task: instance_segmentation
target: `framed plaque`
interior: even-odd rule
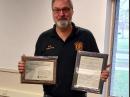
[[[35,57],[29,56],[22,56],[21,58],[23,59],[21,60],[25,62],[25,67],[24,71],[21,75],[21,82],[23,83],[38,84],[56,84],[56,72],[57,58],[59,57],[55,56],[33,56]]]
[[[102,79],[101,81],[101,74],[102,70],[106,68],[108,56],[108,54],[97,53],[93,52],[82,51],[78,51],[77,53],[75,66],[75,70],[73,78],[72,89],[78,90],[80,91],[84,91],[94,93],[101,94],[102,92],[103,87],[103,83],[104,83]]]

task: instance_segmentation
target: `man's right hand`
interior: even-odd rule
[[[25,62],[21,61],[18,62],[18,67],[19,73],[23,73],[25,68]]]

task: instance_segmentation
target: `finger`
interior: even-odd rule
[[[18,67],[24,67],[26,65],[22,64],[18,64]]]
[[[102,74],[101,77],[108,78],[110,76],[107,74]]]
[[[101,80],[106,81],[108,79],[108,75],[101,75]]]
[[[109,72],[103,72],[102,71],[101,76],[109,76]]]
[[[24,71],[24,66],[22,67],[21,65],[19,68],[18,66],[19,73],[23,73]]]
[[[19,73],[23,73],[24,71],[25,66],[25,62],[21,61],[18,62],[18,67]]]
[[[106,82],[107,79],[103,78],[100,79],[105,82]]]
[[[108,75],[101,75],[101,78],[107,79],[108,77]]]
[[[24,70],[25,66],[18,66],[18,70]]]
[[[100,73],[105,74],[107,74],[105,73],[109,74],[109,71],[108,70],[104,70]]]
[[[25,64],[25,62],[23,61],[19,61],[18,64]]]
[[[108,70],[107,72],[106,70],[102,72],[101,75],[101,79],[106,80],[109,76]]]
[[[107,70],[103,70],[102,73],[109,73],[109,71]]]
[[[25,62],[21,61],[19,61],[18,64],[18,69],[22,67],[24,68],[25,66]]]

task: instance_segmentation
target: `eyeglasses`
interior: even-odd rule
[[[59,9],[57,8],[53,9],[53,12],[59,14],[62,10],[63,13],[67,13],[70,12],[71,8],[65,7],[67,8]]]

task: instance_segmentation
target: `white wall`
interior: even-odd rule
[[[0,0],[0,45],[1,43],[0,50],[0,58],[1,62],[0,63],[0,67],[3,68],[13,69],[17,70],[17,64],[20,59],[20,56],[23,54],[29,55],[33,55],[36,41],[39,35],[39,34],[53,26],[53,22],[51,14],[51,0]],[[97,43],[101,52],[104,52],[104,46],[105,28],[105,24],[106,12],[105,14],[106,8],[106,0],[73,0],[74,6],[74,15],[73,20],[76,24],[77,25],[83,27],[92,31],[97,41]]]
[[[19,94],[22,97],[41,97],[42,93],[42,88],[41,86],[31,85],[21,85],[19,81],[20,81],[19,74],[17,71],[17,64],[20,59],[20,56],[23,54],[29,55],[33,55],[36,41],[39,35],[39,34],[53,26],[53,22],[51,14],[51,0],[0,0],[0,56],[0,69],[0,80],[0,95],[4,92],[8,92],[8,94],[12,97],[20,97]],[[109,33],[109,24],[110,20],[109,15],[107,11],[110,11],[108,1],[110,2],[110,0],[73,0],[74,6],[74,15],[73,20],[75,24],[81,27],[83,27],[92,31],[96,39],[99,48],[101,52],[108,52],[108,47],[107,43],[109,44]],[[17,73],[13,73],[3,72],[1,70],[5,70],[5,68],[10,69],[16,72]],[[88,97],[105,97],[104,95],[88,94]],[[9,71],[11,70],[7,70],[5,71]]]
[[[17,69],[17,64],[19,59],[20,61],[20,57],[22,54],[33,55],[34,51],[35,43],[40,33],[49,28],[53,23],[51,17],[51,13],[49,12],[47,12],[51,10],[49,8],[50,3],[47,1],[51,1],[49,0],[0,0],[0,45],[1,43],[0,50],[0,58],[1,62],[0,63],[0,67],[5,68],[13,69]],[[47,11],[46,11],[47,9],[49,10]]]
[[[105,25],[106,9],[106,1],[108,0],[73,0],[74,2],[74,13],[75,11],[73,21],[78,25],[85,28],[91,30],[94,35],[96,39],[100,52],[104,52],[104,45],[105,29]]]

